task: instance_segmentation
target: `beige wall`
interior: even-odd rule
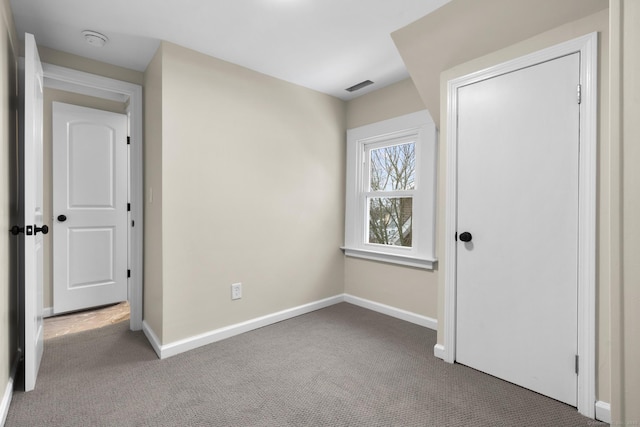
[[[608,116],[608,43],[608,8],[584,17],[581,13],[590,8],[601,9],[602,2],[585,2],[574,10],[574,18],[568,23],[547,31],[548,23],[539,24],[536,36],[522,41],[523,30],[506,27],[500,22],[495,22],[497,18],[470,6],[468,0],[460,0],[448,4],[440,17],[449,20],[435,24],[441,28],[435,41],[429,38],[434,34],[433,21],[436,17],[427,17],[394,34],[394,39],[424,100],[430,107],[438,109],[441,146],[438,177],[437,252],[440,270],[444,271],[446,260],[444,254],[445,238],[444,234],[446,197],[446,122],[447,118],[446,81],[471,73],[571,39],[592,32],[599,32],[599,95],[600,105],[598,122],[599,134],[598,222],[597,355],[597,399],[607,402],[611,401],[610,380],[611,363],[610,356],[609,287],[611,271],[611,252],[609,242],[609,222],[616,220],[611,217],[611,208],[607,201],[611,182],[611,174],[618,170],[618,165],[609,157]],[[496,9],[487,9],[494,13],[497,9],[506,14],[519,14],[518,8],[520,4],[527,11],[536,2],[523,2],[519,0],[508,6],[501,0],[495,0]],[[457,40],[448,44],[446,58],[440,57],[434,59],[435,64],[447,68],[437,69],[424,69],[433,65],[427,55],[437,50],[434,43],[449,39],[453,39]],[[478,28],[465,26],[467,20],[482,21],[484,26],[493,28],[503,36],[500,40],[492,40],[493,34],[486,36],[476,33]],[[444,314],[444,273],[438,277],[438,319],[442,319]],[[571,17],[567,10],[559,14],[550,13],[550,9],[544,12],[550,17],[549,21],[558,24],[558,15],[567,19]],[[443,322],[439,322],[438,343],[444,343]],[[470,56],[478,52],[492,52],[476,58]],[[535,26],[526,25],[529,33],[536,31]],[[454,63],[463,58],[468,62]],[[427,94],[431,96],[429,100],[423,97]]]
[[[640,425],[640,321],[640,193],[639,189],[640,175],[640,71],[640,3],[636,0],[613,0],[612,5],[612,32],[615,38],[612,48],[615,58],[612,64],[612,105],[612,126],[617,128],[611,135],[622,144],[613,151],[621,163],[621,202],[622,226],[616,229],[621,232],[620,240],[622,252],[620,281],[615,283],[612,295],[612,314],[615,314],[612,329],[613,341],[612,353],[615,366],[613,377],[613,421],[622,425]]]
[[[345,293],[433,318],[437,318],[437,295],[438,273],[437,269],[432,271],[349,257],[345,257],[345,272],[344,281]],[[411,79],[407,79],[349,101],[346,108],[347,128],[354,128],[426,109],[416,88]]]
[[[439,77],[441,72],[462,63],[492,52],[559,26],[607,8],[608,0],[454,0],[432,13],[393,33],[392,37],[427,108],[431,113],[436,125],[440,124]]]
[[[148,156],[146,168],[162,167],[162,332],[158,333],[163,344],[342,293],[343,289],[344,259],[341,250],[344,216],[345,107],[343,101],[168,43],[162,43],[162,115],[161,164],[152,164]],[[243,282],[242,300],[230,301],[230,284]]]
[[[41,46],[38,47],[41,62],[68,68],[114,79],[137,84],[142,85],[144,80],[144,73],[137,71],[113,65],[87,58]],[[24,41],[21,44],[21,50],[24,51]]]
[[[406,79],[396,83],[366,94],[347,102],[346,107],[346,123],[348,129],[354,128],[426,109],[416,87],[411,79]]]
[[[16,54],[16,35],[8,0],[3,0],[0,4],[0,142],[0,225],[2,239],[0,246],[0,390],[5,390],[10,378],[10,371],[16,355],[17,343],[17,266],[15,256],[17,252],[17,238],[10,235],[7,231],[12,225],[17,224],[16,151],[16,113],[17,109]]]
[[[150,63],[145,73],[144,86],[145,146],[144,159],[145,171],[144,247],[144,278],[143,301],[143,319],[156,334],[161,338],[163,333],[163,238],[162,222],[163,190],[162,184],[163,160],[162,146],[163,134],[162,83],[163,45],[161,44],[156,54]]]
[[[52,102],[60,102],[118,113],[126,113],[126,107],[124,103],[81,95],[49,88],[45,88],[44,92],[43,125],[43,152],[44,166],[43,170],[44,184],[44,223],[48,225],[51,231],[56,213],[52,211],[53,207],[52,156]],[[50,234],[48,239],[44,239],[44,251],[45,255],[44,264],[43,305],[45,309],[53,307],[53,277],[52,273],[53,253],[53,243],[54,235]]]

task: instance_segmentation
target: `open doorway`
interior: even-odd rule
[[[52,219],[52,234],[46,243],[48,255],[45,260],[43,301],[47,317],[44,322],[44,340],[102,327],[130,319],[130,308],[127,289],[128,249],[128,214],[127,210],[129,181],[127,135],[129,130],[126,103],[49,88],[44,89],[44,138],[45,216]]]
[[[45,215],[51,222],[52,235],[46,242],[43,298],[44,311],[47,316],[80,311],[128,300],[128,214],[127,210],[129,186],[126,103],[108,100],[49,88],[44,89],[44,145]],[[67,323],[78,316],[64,316]]]
[[[18,157],[30,168],[28,172],[21,172],[21,176],[29,177],[28,185],[21,188],[20,193],[29,203],[24,202],[23,213],[29,213],[29,218],[21,218],[21,223],[26,224],[23,229],[25,235],[44,234],[48,233],[48,226],[53,218],[44,215],[44,165],[48,163],[43,161],[43,89],[47,87],[84,95],[126,103],[126,114],[129,119],[130,157],[127,167],[130,176],[128,201],[129,221],[125,226],[129,228],[127,259],[127,299],[131,306],[130,330],[142,330],[143,236],[143,202],[142,89],[140,85],[125,82],[40,62],[33,36],[27,34],[23,87],[25,105],[24,110],[26,117],[21,117],[22,128],[30,130],[27,142],[18,144],[19,148],[30,147],[29,152]],[[43,317],[50,313],[44,312],[44,284],[43,257],[36,254],[31,245],[24,250],[25,260],[21,267],[24,293],[19,295],[18,336],[23,338],[19,343],[24,353],[24,362],[18,368],[18,377],[24,377],[24,391],[34,390],[43,346]],[[15,234],[19,234],[21,230],[17,225]],[[28,241],[37,243],[36,238]],[[24,272],[29,272],[28,278]]]
[[[129,132],[130,137],[129,152],[128,214],[127,225],[129,231],[127,265],[127,299],[130,309],[130,330],[142,330],[142,291],[143,273],[142,269],[143,237],[143,207],[144,203],[142,181],[143,174],[142,119],[142,86],[44,63],[43,65],[45,80],[45,88],[47,92],[56,91],[57,101],[78,104],[80,99],[83,106],[107,110],[115,108],[117,112],[125,112],[129,119]],[[45,316],[53,315],[52,291],[48,296],[45,286]],[[47,274],[51,277],[52,258],[50,255]],[[48,216],[53,222],[55,213],[50,211]],[[52,204],[50,199],[47,205],[51,210]],[[46,114],[48,120],[51,120],[51,114]],[[52,192],[51,182],[48,182]],[[51,167],[51,162],[46,166]],[[49,287],[49,292],[54,288]]]

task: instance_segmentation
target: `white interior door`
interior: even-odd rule
[[[127,228],[128,178],[127,119],[126,115],[55,102],[53,106],[53,235],[54,314],[127,300],[128,233]]]
[[[458,201],[456,358],[458,362],[575,406],[577,402],[577,378],[575,367],[577,347],[578,190],[579,140],[579,109],[577,91],[580,75],[580,59],[577,53],[459,88],[458,93]]]
[[[21,338],[21,346],[24,353],[23,369],[25,391],[34,390],[43,350],[43,235],[48,232],[47,226],[43,225],[43,72],[34,37],[27,33],[25,37],[25,50],[24,73],[21,77],[21,87],[23,94],[23,104],[20,110],[21,119],[19,152],[20,162],[20,192],[21,197],[20,222],[24,229],[19,240],[21,260],[20,265],[20,277],[22,293],[23,317],[20,321],[24,334]]]

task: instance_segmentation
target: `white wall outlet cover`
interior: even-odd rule
[[[231,299],[233,300],[240,299],[242,296],[242,283],[236,283],[231,285]]]

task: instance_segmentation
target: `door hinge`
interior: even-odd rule
[[[130,278],[131,276],[131,271],[129,268],[127,271],[127,278]]]
[[[456,232],[454,237],[455,241],[458,241],[458,233]]]
[[[128,212],[131,211],[131,204],[129,203],[127,203],[127,210]]]
[[[575,355],[575,373],[578,374],[579,374],[579,355]]]
[[[131,227],[134,227],[135,226],[135,222],[133,219],[131,222]]]
[[[127,145],[130,145],[131,141],[130,136],[127,136]]]
[[[577,103],[580,104],[581,104],[581,99],[582,95],[581,84],[578,84],[577,87]]]

